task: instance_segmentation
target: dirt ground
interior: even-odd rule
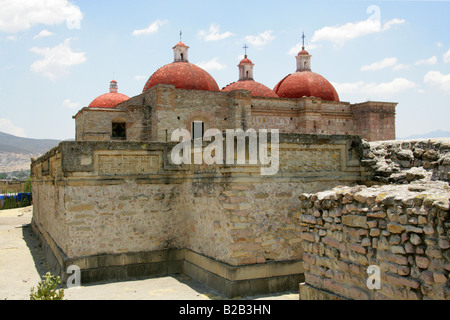
[[[36,288],[42,277],[48,270],[48,266],[38,242],[29,225],[32,217],[32,207],[0,211],[0,300],[29,300],[31,288]],[[194,280],[184,275],[173,275],[168,277],[149,278],[130,281],[116,282],[102,282],[64,290],[66,300],[225,300],[225,298]],[[243,300],[299,300],[298,292],[289,292],[275,295],[243,297],[237,298]]]

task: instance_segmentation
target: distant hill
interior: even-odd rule
[[[405,140],[420,139],[424,139],[443,138],[450,138],[450,131],[436,130],[438,131],[429,132],[431,133],[413,135],[406,137],[402,138],[398,138],[398,140]]]
[[[22,154],[33,154],[33,155],[46,153],[50,149],[56,146],[61,142],[60,140],[44,139],[36,139],[24,138],[0,132],[0,152],[8,152]]]
[[[31,158],[40,156],[59,144],[60,140],[42,139],[37,139],[23,138],[1,132],[0,133],[0,173],[10,173],[14,171],[21,171],[30,169]]]

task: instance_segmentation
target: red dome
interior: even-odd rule
[[[249,64],[253,64],[251,60],[247,58],[243,58],[245,59],[241,60],[240,64],[245,64],[245,63]]]
[[[301,50],[298,55],[309,55],[309,52],[303,49],[302,48],[302,52]]]
[[[209,73],[193,64],[186,62],[173,62],[173,63],[163,66],[152,75],[144,87],[143,92],[148,90],[158,84],[174,85],[178,89],[202,90],[205,91],[220,91],[218,86],[215,80]]]
[[[236,82],[230,84],[224,88],[223,87],[222,92],[230,92],[236,90],[247,90],[251,92],[251,96],[258,97],[269,97],[278,98],[278,96],[274,91],[262,84],[253,80],[244,80]]]
[[[296,72],[287,76],[276,85],[273,91],[281,98],[293,98],[312,97],[321,98],[322,100],[335,101],[339,101],[339,97],[334,87],[325,78],[318,74],[310,71],[303,71],[301,72]]]
[[[100,96],[93,100],[89,106],[89,108],[113,108],[119,104],[129,99],[129,97],[123,94],[119,93],[107,93]]]

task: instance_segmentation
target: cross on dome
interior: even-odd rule
[[[247,58],[247,50],[249,47],[245,44],[243,48],[245,51],[245,58]]]
[[[305,39],[306,37],[303,31],[302,34],[302,50],[305,50]]]

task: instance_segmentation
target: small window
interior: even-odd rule
[[[122,140],[126,140],[126,123],[121,122],[119,123],[112,123],[112,139]]]
[[[192,135],[193,139],[202,138],[203,138],[204,132],[204,123],[200,121],[194,121],[192,125]]]

